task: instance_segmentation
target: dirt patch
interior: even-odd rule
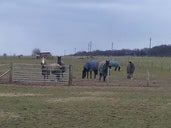
[[[61,103],[74,102],[89,101],[98,101],[109,100],[113,100],[113,98],[109,98],[99,97],[92,96],[86,97],[87,96],[83,97],[75,97],[61,98],[53,98],[48,100],[47,102],[50,103]]]
[[[21,117],[17,114],[10,112],[6,112],[1,110],[0,113],[0,118],[3,119],[17,119]]]
[[[125,87],[123,86],[128,87],[156,87],[171,86],[170,81],[171,80],[164,80],[166,81],[158,80],[154,80],[148,81],[144,79],[145,80],[141,79],[132,79],[134,80],[126,79],[111,79],[108,81],[102,82],[104,81],[100,81],[97,79],[83,79],[77,80],[79,79],[75,80],[77,79],[73,80],[73,85],[76,86],[120,86]]]
[[[112,95],[114,93],[110,92],[101,92],[103,91],[99,92],[101,91],[92,92],[86,91],[88,92],[82,92],[82,95],[86,95],[94,97],[100,97],[106,95]]]
[[[69,102],[76,102],[88,100],[98,99],[95,97],[70,97],[66,98],[53,98],[47,101],[50,103],[55,103],[64,102],[62,103]]]
[[[49,94],[40,94],[26,93],[0,93],[0,97],[22,97],[27,96],[27,97],[40,96],[44,96]]]

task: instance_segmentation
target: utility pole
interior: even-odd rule
[[[91,58],[92,45],[92,42],[91,40],[88,44],[88,52]]]
[[[151,56],[151,47],[152,43],[151,45],[152,41],[152,38],[150,36],[150,40],[148,41],[150,41],[148,53],[148,56]]]
[[[150,36],[150,44],[149,48],[151,49],[151,44],[152,40]]]
[[[76,55],[76,51],[77,51],[75,47],[75,53]]]
[[[113,45],[114,45],[112,41],[112,45],[111,49],[113,52]]]
[[[90,41],[90,53],[92,50],[92,41]]]
[[[88,43],[88,52],[90,52],[90,43]]]
[[[64,50],[64,57],[66,54],[66,50]]]
[[[92,42],[91,40],[88,44],[88,52],[91,52],[92,50]]]

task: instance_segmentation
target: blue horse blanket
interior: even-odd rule
[[[94,60],[92,60],[88,62],[84,65],[84,69],[88,70],[86,71],[91,71],[98,70],[98,62]]]
[[[116,61],[110,61],[109,66],[110,67],[116,67],[116,68],[120,67],[120,63]]]

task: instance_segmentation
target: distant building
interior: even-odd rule
[[[39,58],[45,57],[43,58],[52,58],[52,54],[49,52],[42,52],[36,55],[37,60]]]

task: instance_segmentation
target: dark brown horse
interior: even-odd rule
[[[133,79],[133,74],[135,70],[135,66],[130,60],[127,66],[127,78],[129,79]]]
[[[57,57],[57,63],[62,67],[60,68],[62,72],[62,76],[63,78],[63,74],[66,70],[66,68],[64,62],[62,61],[62,57],[60,56]]]

